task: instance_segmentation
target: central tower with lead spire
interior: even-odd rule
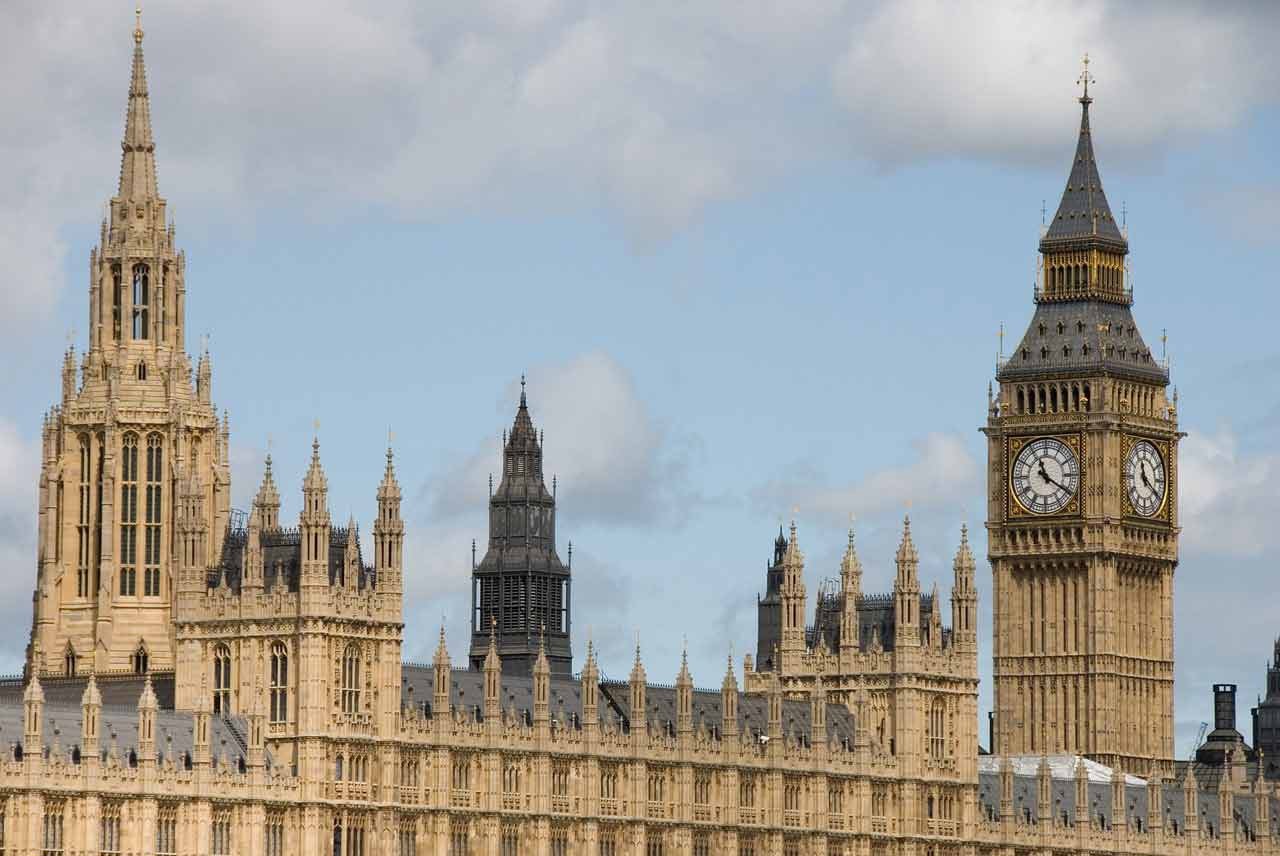
[[[553,674],[568,675],[572,670],[570,639],[570,569],[560,561],[555,546],[556,518],[555,496],[548,491],[544,481],[542,444],[532,422],[522,378],[519,405],[511,431],[504,441],[502,478],[490,497],[489,537],[486,553],[472,573],[472,632],[469,661],[472,669],[482,669],[489,646],[491,633],[495,633],[504,673],[530,675],[540,652],[539,640],[545,635],[546,656]]]

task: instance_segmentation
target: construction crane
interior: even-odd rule
[[[1189,760],[1194,761],[1196,757],[1196,753],[1200,745],[1202,745],[1204,738],[1208,728],[1209,722],[1201,721],[1197,736],[1195,740],[1191,751]]]

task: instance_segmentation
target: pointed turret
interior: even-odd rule
[[[271,454],[267,454],[265,460],[263,478],[254,502],[255,508],[260,510],[262,529],[270,531],[279,529],[280,496],[273,478]]]
[[[586,659],[582,672],[581,679],[582,723],[584,731],[589,735],[594,735],[598,727],[599,709],[598,705],[599,675],[598,666],[592,642],[589,638]]]
[[[805,648],[805,620],[806,590],[803,579],[804,569],[804,556],[798,545],[797,528],[794,519],[790,527],[790,536],[783,559],[783,579],[780,593],[782,606],[782,627],[780,651],[781,663],[775,668],[789,669],[796,658],[802,654]]]
[[[856,652],[859,648],[859,615],[858,610],[862,595],[862,568],[856,551],[854,531],[851,525],[849,530],[847,547],[841,562],[841,590],[842,600],[840,646],[843,651]]]
[[[439,639],[433,662],[433,690],[432,715],[438,721],[447,720],[451,707],[451,665],[446,642],[445,629],[442,623],[439,632]]]
[[[23,739],[24,757],[39,757],[43,749],[43,715],[45,696],[41,683],[37,675],[33,673],[24,692],[23,699],[25,715],[24,720],[24,735]]]
[[[1094,100],[1088,95],[1087,81],[1085,91],[1079,101],[1081,108],[1081,117],[1075,154],[1063,194],[1055,214],[1041,242],[1041,250],[1062,243],[1077,243],[1083,240],[1096,245],[1106,244],[1117,252],[1127,252],[1127,242],[1112,213],[1105,195],[1095,157],[1090,126],[1089,109]]]
[[[373,528],[373,535],[375,558],[375,578],[380,589],[398,593],[402,586],[402,560],[404,533],[404,523],[400,516],[401,492],[395,473],[392,448],[388,445],[384,476],[377,492],[378,513]],[[490,621],[490,641],[492,645],[495,631],[494,622]]]
[[[779,667],[774,660],[776,650],[781,641],[783,622],[782,590],[784,575],[784,563],[788,543],[780,524],[777,537],[773,543],[772,559],[766,566],[766,583],[764,596],[757,598],[758,619],[757,630],[757,649],[754,663],[757,670],[763,672]]]
[[[634,664],[629,676],[630,728],[633,741],[642,741],[647,738],[647,679],[645,670],[641,660],[641,650],[638,642],[636,643]]]
[[[738,710],[739,688],[734,668],[732,652],[728,657],[726,670],[721,689],[721,705],[722,717],[721,730],[726,743],[732,742],[727,738],[738,735]]]
[[[490,644],[483,664],[484,684],[484,706],[486,723],[492,723],[496,726],[501,710],[501,662],[497,647],[496,626],[491,625],[490,638]]]
[[[927,631],[928,636],[927,642],[930,648],[942,648],[943,636],[941,617],[941,601],[939,596],[937,582],[935,581],[932,586],[930,597],[931,606]]]
[[[549,721],[550,709],[550,679],[551,675],[550,664],[546,654],[545,629],[539,634],[538,655],[533,668],[534,712],[534,718],[535,724],[544,724]]]
[[[676,680],[676,725],[678,735],[687,736],[693,733],[693,681],[687,665],[687,645],[681,657],[681,667]]]
[[[155,731],[155,719],[158,708],[158,704],[149,673],[145,681],[144,687],[137,704],[138,720],[138,753],[139,765],[154,765],[156,758]]]
[[[313,442],[311,462],[303,481],[303,508],[300,518],[300,532],[302,539],[302,583],[304,587],[326,586],[330,584],[329,565],[329,556],[331,528],[327,494],[327,479],[321,466],[318,437]]]
[[[81,729],[81,753],[83,758],[97,760],[99,753],[99,725],[102,700],[94,675],[90,675],[81,699],[82,712]]]
[[[953,566],[954,579],[951,598],[952,604],[952,634],[953,644],[962,651],[976,651],[977,637],[977,593],[975,583],[976,563],[968,541],[967,526],[962,526],[961,541],[957,550]]]
[[[119,197],[128,200],[150,199],[158,195],[152,129],[143,48],[143,33],[139,11],[134,32],[134,48],[124,135],[122,142],[122,158],[119,185]]]
[[[904,521],[903,534],[896,556],[896,566],[897,570],[894,587],[895,611],[895,636],[894,643],[896,647],[918,644],[920,625],[920,590],[918,578],[918,553],[911,537],[909,516]]]

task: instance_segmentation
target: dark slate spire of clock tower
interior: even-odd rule
[[[572,670],[570,639],[570,572],[557,555],[555,547],[555,497],[547,490],[543,474],[542,446],[530,416],[522,378],[521,396],[514,422],[503,448],[503,469],[500,483],[490,498],[489,538],[485,556],[473,570],[472,641],[469,658],[472,669],[481,669],[489,648],[490,633],[495,630],[503,672],[529,676],[539,655],[540,640],[545,632],[546,654],[553,674],[569,675]]]

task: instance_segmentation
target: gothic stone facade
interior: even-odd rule
[[[730,662],[719,691],[697,691],[684,663],[672,686],[650,685],[638,651],[628,682],[602,681],[591,646],[576,678],[568,657],[568,585],[558,626],[553,603],[505,585],[519,577],[562,581],[539,455],[523,398],[505,458],[517,478],[495,495],[505,556],[480,566],[469,669],[454,669],[442,636],[430,667],[401,663],[404,523],[391,453],[378,488],[372,564],[362,557],[355,523],[333,527],[318,444],[314,444],[297,528],[282,527],[270,460],[248,520],[231,519],[226,424],[214,415],[207,354],[192,377],[184,345],[184,268],[158,195],[140,26],[136,30],[120,189],[91,262],[89,351],[78,371],[70,353],[62,369],[62,404],[46,418],[40,501],[40,548],[26,680],[0,684],[0,853],[76,856],[80,854],[418,856],[428,854],[572,856],[800,856],[1275,853],[1277,796],[1256,754],[1224,727],[1194,764],[1170,765],[1166,734],[1134,734],[1135,706],[1109,703],[1055,747],[1042,703],[1017,715],[1042,672],[1077,665],[1088,692],[1159,694],[1171,661],[1166,626],[1175,519],[1170,493],[1176,432],[1159,373],[1136,366],[1130,345],[1080,379],[1058,381],[1004,370],[988,428],[1003,491],[1005,458],[1028,430],[1050,431],[1091,466],[1115,469],[1140,440],[1156,447],[1135,455],[1144,485],[1125,502],[1113,471],[1048,525],[992,513],[1002,756],[980,756],[977,740],[974,562],[963,535],[954,566],[951,627],[943,625],[939,595],[922,596],[909,526],[904,529],[893,595],[865,597],[851,541],[838,593],[820,599],[813,628],[804,627],[803,559],[794,529],[775,556],[777,584],[761,603],[764,650],[744,670],[744,692]],[[1048,275],[1041,312],[1068,288],[1087,292],[1091,312],[1128,313],[1112,279],[1091,284],[1099,258],[1116,270],[1116,236],[1061,238],[1051,230],[1045,240]],[[1089,594],[1088,655],[1066,661],[1041,601],[1056,590],[1041,573],[1072,574]],[[1055,503],[1071,457],[1045,452],[1029,470],[1036,493]],[[1080,757],[1081,750],[1150,767],[1145,780]],[[1066,265],[1079,252],[1091,267],[1087,281]],[[1009,599],[1025,596],[1028,612],[1015,621]],[[1154,616],[1140,631],[1119,617]]]

